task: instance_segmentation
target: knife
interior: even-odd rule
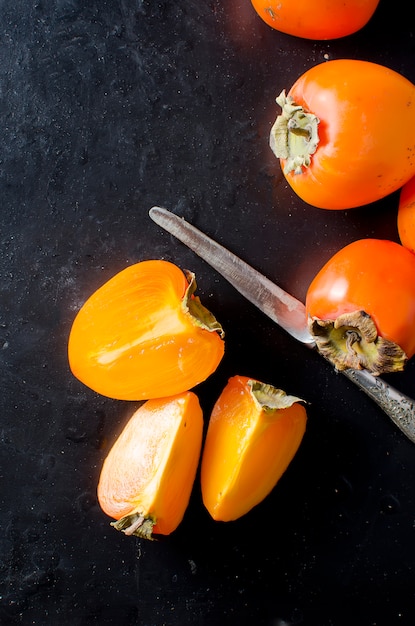
[[[293,337],[310,348],[318,349],[307,327],[305,305],[300,301],[282,289],[241,259],[179,216],[162,207],[154,206],[149,211],[150,218],[156,223],[187,246],[217,271],[248,300]],[[415,401],[397,390],[379,377],[375,377],[365,370],[346,369],[341,372],[371,398],[392,420],[409,439],[415,443]]]

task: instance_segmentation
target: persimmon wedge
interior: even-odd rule
[[[247,513],[270,493],[289,465],[296,453],[305,433],[307,417],[304,405],[300,399],[274,387],[246,377],[238,375],[231,377],[214,406],[209,422],[201,461],[201,484],[203,503],[213,519],[225,522],[235,520]]]
[[[224,354],[223,329],[212,314],[206,309],[194,294],[196,283],[194,274],[184,272],[173,263],[162,260],[150,260],[137,263],[122,270],[91,295],[78,312],[71,329],[68,344],[69,363],[73,374],[86,385],[100,394],[116,399],[137,401],[170,396],[189,390],[204,380],[215,371]]]
[[[104,461],[99,480],[97,491],[99,504],[105,513],[116,520],[112,525],[126,534],[152,539],[155,534],[168,535],[176,529],[182,520],[188,505],[200,457],[203,427],[203,415],[197,396],[190,391],[170,398],[148,400],[132,415]]]

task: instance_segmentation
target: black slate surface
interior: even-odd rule
[[[0,409],[0,491],[1,513],[0,568],[0,625],[235,626],[407,626],[415,622],[415,448],[374,404],[315,355],[293,341],[243,299],[199,259],[150,221],[147,210],[158,203],[186,217],[301,299],[314,273],[335,250],[358,237],[372,236],[396,239],[397,194],[367,208],[331,213],[304,205],[288,188],[268,148],[268,132],[276,114],[275,97],[309,67],[326,59],[349,57],[382,62],[415,82],[414,26],[395,2],[382,0],[374,17],[360,33],[335,42],[304,41],[272,31],[254,12],[248,0],[161,1],[0,0],[1,167],[0,330],[1,386]],[[231,524],[214,524],[201,504],[198,482],[183,523],[172,536],[150,544],[114,531],[98,506],[95,492],[101,464],[135,404],[112,401],[94,394],[71,376],[66,359],[67,338],[75,313],[92,291],[126,265],[148,258],[166,258],[197,273],[200,297],[222,322],[227,336],[227,353],[218,371],[197,389],[206,417],[229,376],[239,372],[274,384],[309,400],[309,426],[300,451],[272,494],[247,516]],[[414,397],[415,364],[410,362],[405,373],[388,377],[395,386]]]

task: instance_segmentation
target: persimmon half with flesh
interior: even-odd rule
[[[100,394],[116,399],[137,401],[170,396],[189,390],[204,380],[215,371],[224,354],[223,328],[194,294],[196,283],[194,274],[184,272],[173,263],[162,260],[146,260],[128,267],[117,274],[91,295],[78,312],[71,329],[68,344],[68,354],[71,371],[83,383]]]
[[[283,474],[297,452],[305,432],[307,417],[306,410],[300,398],[288,395],[283,391],[274,387],[246,377],[238,375],[231,377],[214,406],[209,422],[201,461],[201,484],[203,503],[214,520],[227,522],[238,519],[258,504],[269,494]]]
[[[198,398],[191,390],[170,398],[149,400],[140,406],[130,419],[110,450],[103,464],[97,490],[99,504],[105,513],[116,520],[112,525],[127,535],[133,535],[152,540],[154,534],[168,535],[176,529],[182,520],[188,505],[200,457],[203,428],[203,417]]]

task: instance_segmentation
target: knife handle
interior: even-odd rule
[[[404,394],[400,392],[380,378],[372,376],[370,373],[364,370],[357,370],[347,369],[342,372],[347,378],[353,382],[364,392],[382,408],[382,409],[411,441],[415,443],[415,401]]]

